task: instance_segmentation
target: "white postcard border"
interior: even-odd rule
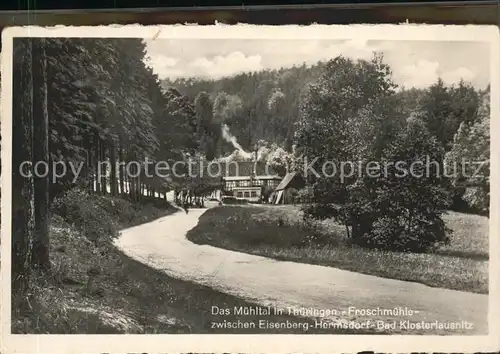
[[[89,353],[142,352],[238,352],[243,353],[276,352],[284,353],[295,352],[313,353],[318,352],[352,352],[367,351],[390,352],[430,351],[449,352],[489,352],[500,350],[499,332],[500,306],[497,300],[500,294],[499,263],[500,238],[496,237],[500,228],[499,200],[500,166],[499,136],[500,128],[500,75],[500,36],[497,26],[456,26],[407,24],[397,25],[315,25],[307,26],[289,25],[285,26],[223,25],[199,26],[194,24],[161,26],[119,25],[88,27],[40,27],[32,26],[7,28],[2,34],[2,72],[1,131],[2,135],[1,218],[2,233],[1,252],[1,345],[4,352],[35,353],[62,353],[85,352]],[[12,150],[12,59],[13,37],[106,37],[200,39],[327,39],[398,40],[481,41],[490,43],[491,108],[491,158],[489,295],[489,336],[447,336],[363,335],[319,335],[200,335],[194,334],[132,335],[10,335],[11,320],[10,297],[11,210]]]

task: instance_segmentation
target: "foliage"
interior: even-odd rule
[[[454,134],[462,123],[471,124],[476,120],[479,101],[479,94],[471,85],[461,81],[457,87],[446,87],[442,79],[438,79],[438,81],[427,90],[421,99],[420,108],[429,131],[433,134],[446,150],[449,150],[453,141]]]
[[[214,121],[219,131],[221,119],[229,119],[230,129],[238,139],[244,149],[252,150],[254,145],[260,140],[274,142],[289,151],[293,143],[294,125],[299,116],[300,98],[307,83],[314,81],[323,71],[324,63],[319,63],[310,67],[304,65],[274,70],[265,70],[258,72],[244,73],[231,77],[222,78],[218,80],[208,80],[192,78],[180,78],[173,81],[166,79],[162,81],[162,87],[174,87],[194,101],[199,93],[204,92],[208,94],[214,106]],[[233,147],[221,140],[217,140],[215,149],[218,155],[223,155],[232,152]],[[226,106],[229,101],[231,109],[220,109]]]
[[[449,206],[451,202],[450,194],[447,188],[448,181],[442,174],[442,162],[443,149],[433,136],[426,130],[425,123],[417,118],[409,120],[407,127],[401,133],[387,148],[383,162],[389,166],[387,175],[376,182],[377,189],[373,204],[377,214],[371,231],[361,236],[361,242],[368,246],[406,251],[425,251],[435,246],[450,243],[449,230],[445,226],[441,216]],[[404,166],[404,172],[398,169],[398,165],[389,163],[396,162]]]
[[[195,134],[197,117],[193,104],[176,90],[162,91],[157,76],[144,64],[145,44],[139,39],[127,39],[51,38],[46,41],[48,88],[50,147],[51,160],[83,164],[83,171],[76,185],[100,184],[96,188],[105,193],[102,181],[96,181],[97,161],[110,161],[112,165],[120,161],[127,162],[146,159],[153,161],[176,159],[185,152],[192,152],[199,146]],[[51,197],[55,196],[74,186],[74,175],[69,171],[64,177],[51,184]],[[164,192],[171,188],[160,176],[147,181],[149,189],[155,189]],[[140,181],[131,181],[130,196],[140,197],[138,190]],[[117,184],[118,175],[105,183]],[[116,194],[118,188],[112,186],[112,194]]]
[[[14,129],[13,155],[20,158],[13,160],[13,171],[18,171],[22,161],[32,161],[39,151],[32,143],[32,131],[49,132],[47,137],[37,135],[40,142],[49,141],[49,165],[51,169],[61,160],[68,169],[57,180],[25,178],[16,172],[13,176],[13,226],[15,235],[23,235],[29,243],[13,241],[16,264],[22,265],[40,261],[42,252],[38,251],[33,255],[33,224],[48,225],[42,206],[42,188],[35,194],[33,184],[41,186],[50,183],[49,194],[51,200],[55,198],[64,215],[83,230],[92,241],[115,233],[113,223],[99,211],[103,208],[88,202],[89,194],[108,195],[127,194],[131,200],[138,202],[146,195],[155,197],[172,189],[175,181],[156,175],[148,175],[143,165],[126,172],[119,165],[134,162],[184,159],[198,148],[196,113],[192,101],[174,89],[163,92],[157,76],[145,65],[145,45],[142,40],[130,38],[36,38],[15,40],[14,90],[19,98],[13,108],[14,121],[21,124]],[[48,244],[48,232],[37,232],[36,237]],[[36,117],[28,113],[32,106],[40,110]],[[20,269],[17,273],[30,274],[30,269]],[[71,166],[79,168],[79,176],[74,174]],[[81,205],[75,200],[82,196]],[[110,163],[101,169],[101,163]],[[48,176],[52,176],[54,171],[50,170]]]
[[[118,165],[138,161],[167,161],[171,166],[174,161],[205,163],[234,152],[234,145],[225,141],[222,128],[226,125],[244,148],[228,158],[247,160],[249,155],[242,150],[257,151],[259,161],[264,161],[282,176],[288,171],[301,171],[304,165],[318,157],[315,167],[327,163],[338,165],[342,161],[358,162],[363,167],[369,162],[420,161],[425,155],[449,165],[463,166],[463,159],[489,162],[489,90],[480,92],[466,82],[447,87],[441,79],[427,89],[398,89],[392,81],[390,68],[377,53],[371,60],[354,61],[339,57],[310,66],[300,66],[242,74],[217,80],[181,79],[173,81],[159,79],[144,61],[146,49],[143,40],[128,38],[48,38],[43,43],[47,65],[46,78],[50,162],[62,160],[67,163],[83,164],[79,179],[70,171],[50,185],[50,197],[55,199],[55,210],[86,233],[94,241],[116,233],[116,227],[102,210],[110,207],[104,199],[93,205],[88,201],[96,196],[122,196],[135,203],[151,198],[163,202],[162,195],[171,190],[185,200],[200,197],[221,186],[218,178],[148,175],[144,165],[132,169],[128,176]],[[306,172],[307,190],[297,192],[298,199],[312,203],[303,208],[309,216],[325,220],[332,216],[343,223],[352,240],[365,246],[410,250],[424,250],[448,239],[440,216],[452,195],[455,201],[465,201],[472,209],[487,213],[489,202],[489,164],[472,178],[469,166],[451,178],[395,178],[396,171],[390,170],[387,178],[371,178],[356,173],[325,178]],[[40,63],[33,58],[29,41],[15,40],[13,93],[18,99],[13,104],[13,171],[18,171],[19,163],[33,159],[32,132],[33,123],[31,91],[33,63]],[[21,240],[23,236],[33,234],[34,201],[33,181],[13,172],[13,254],[21,274],[32,260],[32,239]],[[133,212],[118,201],[115,210],[120,223],[132,218]],[[98,162],[110,162],[102,176],[97,176]]]
[[[220,136],[220,126],[214,122],[214,105],[210,98],[209,93],[202,91],[196,97],[194,101],[197,119],[197,130],[198,138],[200,142],[200,146],[199,150],[206,156],[209,161],[215,158],[217,142]]]
[[[318,81],[310,86],[302,104],[302,115],[296,134],[297,150],[304,158],[305,166],[315,161],[314,167],[320,170],[310,171],[306,176],[312,185],[310,196],[318,204],[306,207],[306,213],[318,218],[334,215],[348,224],[354,224],[353,219],[367,220],[362,217],[356,201],[346,205],[347,209],[337,208],[334,204],[345,204],[350,200],[348,186],[356,181],[354,177],[346,181],[333,168],[346,161],[357,161],[357,157],[369,160],[370,156],[362,156],[358,146],[369,141],[370,133],[364,141],[359,141],[359,137],[351,134],[359,132],[361,126],[368,127],[367,132],[377,132],[376,124],[385,121],[365,112],[368,105],[392,93],[394,88],[389,76],[390,72],[388,67],[382,63],[381,58],[375,57],[372,62],[362,61],[355,62],[339,57],[327,63],[325,71]]]
[[[294,163],[294,157],[293,153],[288,152],[283,148],[273,143],[270,147],[268,152],[265,158],[267,165],[274,169],[279,175],[284,176],[288,172],[293,171],[295,166]]]
[[[76,188],[70,190],[60,197],[54,200],[52,207],[52,212],[61,217],[69,224],[75,227],[85,235],[90,240],[97,244],[104,242],[109,238],[117,236],[117,227],[116,220],[108,211],[105,200],[101,198],[93,198],[87,191]]]
[[[307,177],[312,184],[312,198],[315,203],[304,208],[305,214],[320,219],[332,217],[346,225],[351,241],[367,247],[384,248],[407,251],[424,251],[438,243],[445,243],[450,241],[440,215],[450,203],[447,180],[439,174],[445,150],[429,131],[417,111],[405,122],[403,114],[407,113],[396,105],[400,99],[395,93],[389,69],[380,56],[375,56],[371,62],[363,61],[353,62],[340,57],[327,63],[325,72],[315,84],[311,85],[302,107],[302,118],[296,135],[298,148],[310,161],[317,161]],[[398,176],[399,170],[395,167],[396,163],[402,164],[407,168],[426,159],[437,162],[439,170],[423,175],[408,173],[406,177]],[[370,164],[384,169],[375,175],[369,173]],[[339,169],[347,162],[351,162],[350,169]]]
[[[173,81],[163,80],[162,86],[174,86],[193,99],[201,92],[213,102],[226,102],[228,97],[243,104],[236,117],[231,118],[231,131],[246,150],[251,150],[262,141],[267,142],[263,155],[270,156],[275,148],[283,149],[290,156],[285,160],[292,165],[291,170],[303,169],[304,159],[298,165],[295,160],[325,155],[325,160],[341,160],[352,157],[356,161],[379,160],[387,142],[393,140],[404,127],[407,117],[418,115],[424,122],[431,135],[435,137],[446,153],[452,149],[453,138],[462,123],[469,126],[479,120],[479,109],[482,93],[464,80],[455,85],[447,86],[441,78],[428,88],[395,88],[391,81],[391,71],[378,53],[373,60],[356,63],[341,57],[309,66],[304,65],[276,70],[267,70],[214,80],[183,78]],[[459,208],[464,198],[469,200],[470,206],[485,202],[487,193],[486,189],[471,187],[466,190],[453,183],[446,187],[454,196],[452,208]],[[234,147],[220,139],[212,139],[216,142],[210,157],[230,154]],[[323,189],[331,192],[336,202],[346,197],[339,194],[341,186],[323,181]],[[275,168],[283,173],[283,161],[281,151]],[[338,103],[328,106],[332,94]],[[352,107],[348,113],[343,107]],[[304,151],[303,146],[308,146],[308,153]],[[221,128],[215,124],[215,132]],[[338,65],[345,60],[346,66]],[[308,121],[306,129],[303,121]],[[316,193],[315,198],[323,198]],[[352,75],[356,69],[358,74]],[[300,149],[294,150],[295,145]]]
[[[242,107],[242,102],[241,98],[236,95],[230,95],[222,91],[218,93],[214,100],[213,109],[213,116],[216,121],[220,123],[225,123],[233,119],[237,119],[241,113]]]
[[[489,167],[490,155],[490,94],[489,89],[481,95],[481,104],[477,112],[477,119],[473,122],[462,122],[453,139],[453,144],[451,149],[446,156],[446,164],[449,171],[453,172],[451,178],[453,186],[461,193],[463,198],[471,209],[482,212],[488,213],[489,209],[489,191],[490,187],[489,180],[490,171]]]
[[[202,92],[205,98],[209,97],[212,104],[215,100],[222,102],[222,98],[237,97],[241,100],[242,106],[236,118],[231,118],[231,131],[238,139],[244,149],[252,150],[261,140],[268,142],[266,148],[270,149],[274,145],[283,149],[295,159],[299,159],[305,156],[301,149],[293,150],[294,144],[300,147],[304,141],[300,142],[303,120],[304,106],[313,103],[311,96],[318,96],[317,105],[323,93],[314,91],[318,84],[326,89],[324,77],[328,78],[327,72],[339,84],[337,98],[347,106],[355,104],[352,114],[342,123],[338,120],[340,116],[327,118],[323,123],[318,122],[316,129],[318,134],[322,134],[338,141],[338,151],[344,152],[349,156],[354,155],[365,160],[380,155],[387,142],[395,138],[399,130],[403,129],[406,119],[415,114],[419,115],[431,133],[447,152],[451,150],[453,139],[461,123],[471,124],[479,119],[478,110],[482,94],[469,83],[462,81],[456,85],[447,86],[440,79],[428,88],[400,88],[393,93],[394,86],[390,81],[390,68],[384,64],[381,55],[376,55],[375,71],[367,66],[363,69],[367,80],[361,79],[353,86],[348,75],[340,76],[343,69],[336,73],[329,69],[335,59],[310,66],[303,65],[275,70],[268,70],[252,73],[243,73],[235,76],[213,80],[206,80],[194,78],[183,78],[172,81],[162,80],[163,87],[172,86],[193,99]],[[357,102],[356,90],[368,92],[381,75],[386,77],[390,95],[367,96]],[[220,139],[212,139],[215,145],[211,151],[210,157],[230,154],[234,147]],[[449,191],[455,195],[453,208],[458,208],[466,190],[450,184]],[[337,157],[334,147],[324,143],[324,151],[331,151],[330,156]],[[466,193],[478,196],[483,193],[477,188],[469,188]],[[220,134],[220,127],[216,123],[214,127],[215,135]],[[337,130],[339,134],[335,133],[332,122],[339,126]],[[350,132],[342,138],[340,131]],[[310,111],[322,108],[310,106]],[[347,89],[342,80],[350,83]],[[331,107],[332,113],[339,107]],[[279,163],[275,168],[282,170]],[[373,138],[373,144],[366,143]],[[300,169],[304,165],[296,166]]]

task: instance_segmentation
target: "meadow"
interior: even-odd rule
[[[300,208],[294,205],[274,206],[225,206],[211,209],[201,216],[199,224],[187,234],[188,239],[197,244],[206,244],[227,249],[283,260],[329,266],[351,271],[383,277],[421,283],[430,286],[480,293],[488,293],[488,218],[477,215],[449,212],[444,217],[445,223],[452,230],[451,243],[430,253],[408,253],[368,249],[350,244],[346,236],[345,227],[330,220],[319,222],[304,222]]]

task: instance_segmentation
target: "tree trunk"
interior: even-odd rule
[[[47,85],[47,77],[46,70],[47,64],[45,52],[45,39],[42,38],[38,39],[33,39],[33,116],[33,142],[34,146],[33,153],[34,161],[38,162],[43,161],[49,167],[49,141],[48,118]],[[45,177],[35,176],[34,182],[35,206],[35,233],[33,249],[33,258],[32,262],[33,266],[43,271],[50,270],[49,247],[49,187],[50,185],[49,174]]]
[[[25,293],[29,282],[34,231],[34,193],[33,178],[26,174],[27,168],[23,177],[20,170],[21,164],[25,161],[32,161],[33,117],[32,107],[33,108],[31,91],[32,79],[31,38],[20,38],[14,40],[14,44],[17,49],[13,51],[13,95],[16,99],[12,100],[12,199],[11,203],[12,219],[11,270],[11,280],[13,299],[24,299],[24,296],[16,296]]]
[[[125,193],[124,172],[124,167],[125,167],[122,163],[124,160],[123,156],[123,152],[121,143],[121,139],[119,142],[119,157],[120,166],[119,170],[120,184],[120,193],[123,194]]]
[[[132,176],[129,178],[130,182],[130,192],[133,203],[137,201],[137,191],[136,193],[137,187],[137,177],[132,177]],[[137,166],[134,164],[131,170],[133,171],[133,176],[135,176],[137,172]]]
[[[105,141],[101,141],[100,161],[101,163],[101,191],[103,195],[107,195],[107,172],[106,155],[106,151],[107,145],[106,147]]]
[[[136,177],[134,177],[136,172],[136,166],[132,164],[130,169],[131,173],[130,176],[127,176],[129,192],[130,197],[132,201],[135,201],[136,195],[135,188],[136,190]]]
[[[114,142],[112,142],[109,148],[110,154],[110,164],[111,169],[110,184],[111,194],[114,196],[118,195],[117,171],[116,169],[117,165],[116,160],[116,149],[114,145]]]
[[[90,158],[90,145],[89,138],[87,134],[83,134],[83,148],[86,153],[84,162],[83,169],[84,187],[88,189],[89,188],[90,180],[90,165],[91,167]]]
[[[133,181],[134,179],[130,176],[133,174],[134,168],[131,164],[129,168],[129,170],[130,174],[126,174],[125,179],[126,177],[126,186],[128,194],[132,201],[133,196],[132,193],[133,195],[132,189],[133,191]]]
[[[137,173],[137,167],[135,164],[131,164],[131,176],[128,177],[129,182],[130,196],[132,201],[135,202],[137,201],[137,177],[135,177]]]
[[[125,172],[123,176],[124,178],[124,191],[126,194],[130,195],[130,179],[128,174],[126,173]]]
[[[141,172],[142,172],[140,167],[139,166],[137,173],[138,175],[136,179],[136,201],[139,202],[140,202],[142,198],[141,193]]]
[[[92,134],[89,132],[87,137],[88,141],[88,151],[87,149],[88,157],[88,170],[89,168],[88,176],[88,180],[89,186],[88,184],[89,192],[92,194],[94,191],[94,155]]]
[[[99,194],[101,191],[100,178],[98,174],[99,163],[100,159],[100,139],[99,134],[96,129],[95,134],[95,139],[94,144],[95,152],[94,165],[94,169],[95,191]]]

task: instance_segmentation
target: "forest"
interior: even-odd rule
[[[117,161],[143,161],[147,158],[151,161],[176,161],[196,153],[199,141],[196,113],[193,103],[174,89],[162,91],[158,78],[144,63],[145,46],[141,39],[96,39],[56,38],[46,39],[16,38],[14,42],[13,99],[12,184],[12,214],[13,218],[12,275],[13,289],[24,291],[28,276],[33,268],[50,269],[48,250],[50,209],[52,201],[75,188],[80,188],[92,194],[122,195],[135,203],[145,196],[160,198],[175,186],[187,186],[191,181],[178,179],[174,181],[145,173],[144,167],[127,175],[123,168],[117,169]],[[54,171],[48,171],[48,176],[23,176],[20,167],[26,161],[45,162],[49,169],[58,161],[83,165],[82,172],[76,182],[71,170],[56,181],[50,179]],[[109,161],[110,170],[97,175],[98,162]]]
[[[185,78],[161,81],[164,88],[174,88],[195,102],[205,121],[212,121],[212,127],[202,143],[208,159],[229,154],[234,150],[220,132],[220,124],[226,125],[246,151],[258,151],[258,156],[279,171],[287,167],[304,173],[300,161],[317,159],[324,162],[334,161],[338,164],[344,161],[371,163],[403,162],[407,165],[427,159],[436,163],[430,174],[400,179],[394,166],[384,178],[348,177],[321,178],[307,174],[308,188],[300,192],[306,215],[314,219],[334,218],[345,225],[347,233],[354,242],[366,247],[385,248],[401,250],[424,251],[438,244],[450,242],[450,234],[440,217],[449,209],[487,215],[489,210],[489,131],[490,101],[489,86],[479,90],[464,80],[449,86],[439,77],[433,85],[424,89],[398,87],[393,81],[391,68],[385,63],[382,53],[374,53],[372,60],[352,60],[341,56],[312,66],[301,66],[241,74],[216,80]]]
[[[390,69],[378,53],[371,61],[346,59],[341,56],[312,66],[300,65],[295,67],[240,74],[215,80],[197,78],[161,79],[145,63],[146,47],[140,39],[104,38],[100,39],[70,38],[31,39],[19,38],[14,40],[12,186],[13,243],[12,256],[13,288],[23,292],[33,269],[49,270],[49,227],[52,201],[78,187],[91,194],[121,196],[136,203],[146,196],[165,200],[167,192],[174,190],[186,196],[204,195],[218,186],[218,180],[148,176],[142,167],[133,178],[117,166],[117,162],[144,161],[178,161],[194,158],[208,161],[234,155],[235,143],[241,145],[241,151],[266,151],[259,156],[278,167],[301,156],[320,156],[324,159],[414,160],[429,154],[444,164],[459,163],[464,159],[489,161],[489,87],[481,91],[464,81],[456,85],[447,85],[440,79],[426,89],[400,88],[392,82]],[[354,179],[342,184],[335,180],[311,180],[305,212],[313,218],[335,217],[343,221],[353,237],[366,246],[375,247],[397,243],[404,249],[412,249],[415,232],[433,242],[446,240],[445,231],[439,221],[441,213],[450,208],[487,213],[489,205],[489,171],[485,169],[471,180],[464,174],[448,178],[431,178],[407,181]],[[55,182],[46,177],[22,177],[19,168],[23,161],[46,161],[50,167],[54,161],[83,163],[82,173],[75,183],[71,172]],[[110,161],[110,169],[103,177],[96,174],[98,161]],[[402,213],[409,216],[401,222],[399,217]]]

